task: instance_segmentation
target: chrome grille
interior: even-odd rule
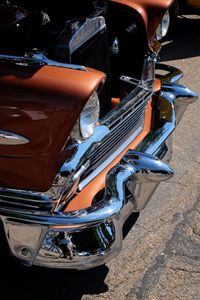
[[[87,158],[90,162],[90,164],[84,175],[83,179],[87,177],[91,173],[109,157],[115,150],[117,148],[122,144],[139,128],[141,129],[138,133],[142,130],[144,119],[144,114],[145,108],[149,100],[151,95],[151,91],[146,91],[142,90],[143,94],[144,95],[136,97],[132,104],[130,98],[128,105],[123,109],[118,111],[119,113],[108,121],[102,121],[110,128],[110,134],[104,138],[102,142],[93,150]]]
[[[50,201],[49,197],[45,197],[45,195],[34,194],[29,192],[19,191],[14,192],[13,190],[11,191],[8,190],[4,191],[0,191],[0,204],[1,208],[8,208],[18,210],[37,211],[37,210],[47,212],[49,212],[53,207],[52,201]]]

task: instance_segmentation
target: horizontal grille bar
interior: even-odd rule
[[[11,208],[19,210],[23,210],[23,209],[32,211],[34,210],[49,211],[53,208],[53,204],[52,203],[48,198],[43,195],[29,195],[24,193],[24,192],[19,193],[21,192],[15,193],[6,191],[4,192],[0,192],[0,206],[3,207]]]

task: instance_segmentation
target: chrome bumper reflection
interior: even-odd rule
[[[49,267],[75,269],[85,269],[97,266],[106,262],[118,254],[121,249],[122,243],[122,228],[125,221],[132,212],[142,210],[145,206],[156,188],[161,181],[166,180],[173,176],[173,170],[164,162],[169,162],[171,155],[171,135],[176,125],[180,120],[188,104],[196,100],[197,95],[183,86],[170,83],[164,84],[160,97],[161,103],[168,113],[163,114],[162,127],[157,127],[149,133],[145,139],[139,144],[135,150],[129,150],[122,159],[107,175],[105,192],[101,201],[88,208],[77,211],[65,213],[56,213],[52,215],[39,215],[36,213],[28,214],[21,211],[16,211],[5,209],[1,209],[0,214],[4,227],[11,254],[19,259],[23,263]],[[32,242],[26,237],[31,237]]]

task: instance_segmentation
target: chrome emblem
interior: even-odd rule
[[[18,145],[25,144],[30,142],[30,140],[22,136],[11,132],[5,131],[0,130],[0,145]]]

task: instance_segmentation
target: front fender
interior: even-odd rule
[[[157,28],[161,21],[163,16],[167,10],[172,4],[174,0],[165,0],[167,1],[159,0],[112,0],[113,2],[120,3],[122,4],[130,7],[136,11],[140,14],[143,20],[146,29],[148,41],[150,48],[152,47],[154,36]]]
[[[52,182],[59,167],[65,159],[63,152],[71,131],[80,114],[81,110],[92,93],[104,79],[105,73],[90,69],[84,70],[77,70],[68,68],[51,66],[23,66],[17,63],[16,65],[2,62],[0,66],[0,92],[1,96],[0,103],[1,108],[0,113],[0,130],[13,133],[26,138],[30,142],[19,145],[0,145],[0,172],[5,175],[0,178],[0,186],[4,187],[15,187],[19,189],[26,189],[27,186],[33,190],[45,191],[50,188]]]

